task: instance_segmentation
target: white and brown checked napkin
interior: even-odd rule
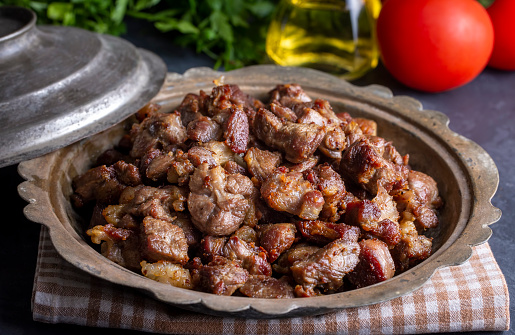
[[[379,304],[363,307],[346,309],[321,316],[264,320],[214,317],[183,310],[154,300],[135,290],[130,290],[89,275],[71,265],[59,256],[49,239],[47,229],[42,227],[33,294],[33,318],[37,321],[52,323],[66,323],[97,327],[121,328],[168,334],[221,334],[225,335],[240,334],[342,334],[347,333],[376,334],[429,333],[483,330],[488,331],[500,331],[509,329],[509,295],[504,277],[487,243],[474,247],[471,259],[462,265],[439,269],[423,287],[410,294]],[[204,325],[199,329],[198,324]]]

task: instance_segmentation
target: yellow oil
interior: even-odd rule
[[[300,66],[313,68],[334,74],[348,80],[356,79],[377,66],[379,56],[375,33],[375,23],[381,7],[380,0],[281,0],[268,30],[266,44],[266,50],[269,57],[277,64],[284,66]]]

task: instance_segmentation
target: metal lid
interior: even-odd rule
[[[17,7],[0,7],[0,168],[39,156],[106,129],[134,113],[156,95],[163,84],[166,73],[166,66],[160,58],[150,52],[136,48],[125,40],[112,36],[98,34],[76,28],[52,26],[35,26],[36,16],[32,11]]]

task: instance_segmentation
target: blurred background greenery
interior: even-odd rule
[[[124,20],[129,17],[150,22],[160,31],[170,36],[170,43],[193,48],[199,53],[204,53],[216,60],[215,67],[229,70],[252,64],[263,63],[266,59],[265,44],[266,32],[278,0],[119,0],[113,1],[97,0],[41,1],[19,0],[0,0],[0,5],[16,5],[32,9],[38,15],[38,24],[49,24],[79,27],[100,33],[119,35],[124,34],[126,27]],[[485,8],[495,0],[478,0]]]
[[[1,0],[0,5],[16,5],[32,9],[38,15],[38,24],[49,24],[79,27],[100,33],[119,35],[124,34],[126,27],[124,20],[129,17],[152,22],[156,29],[169,35],[170,42],[182,46],[193,47],[199,53],[205,53],[216,60],[215,68],[223,67],[228,70],[265,61],[265,43],[266,31],[276,3],[272,0],[120,0],[112,1],[98,0],[40,1],[20,0]]]

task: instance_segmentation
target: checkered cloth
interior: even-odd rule
[[[371,334],[431,333],[481,330],[500,331],[509,329],[509,297],[506,282],[487,243],[475,247],[471,259],[464,264],[438,270],[424,286],[413,293],[382,303],[365,307],[345,309],[322,316],[260,320],[210,316],[187,311],[154,300],[137,291],[116,285],[89,275],[74,267],[60,257],[49,239],[47,229],[42,227],[33,294],[33,320],[51,323],[66,323],[99,327],[121,328],[168,334],[299,334],[337,334],[350,333]]]

